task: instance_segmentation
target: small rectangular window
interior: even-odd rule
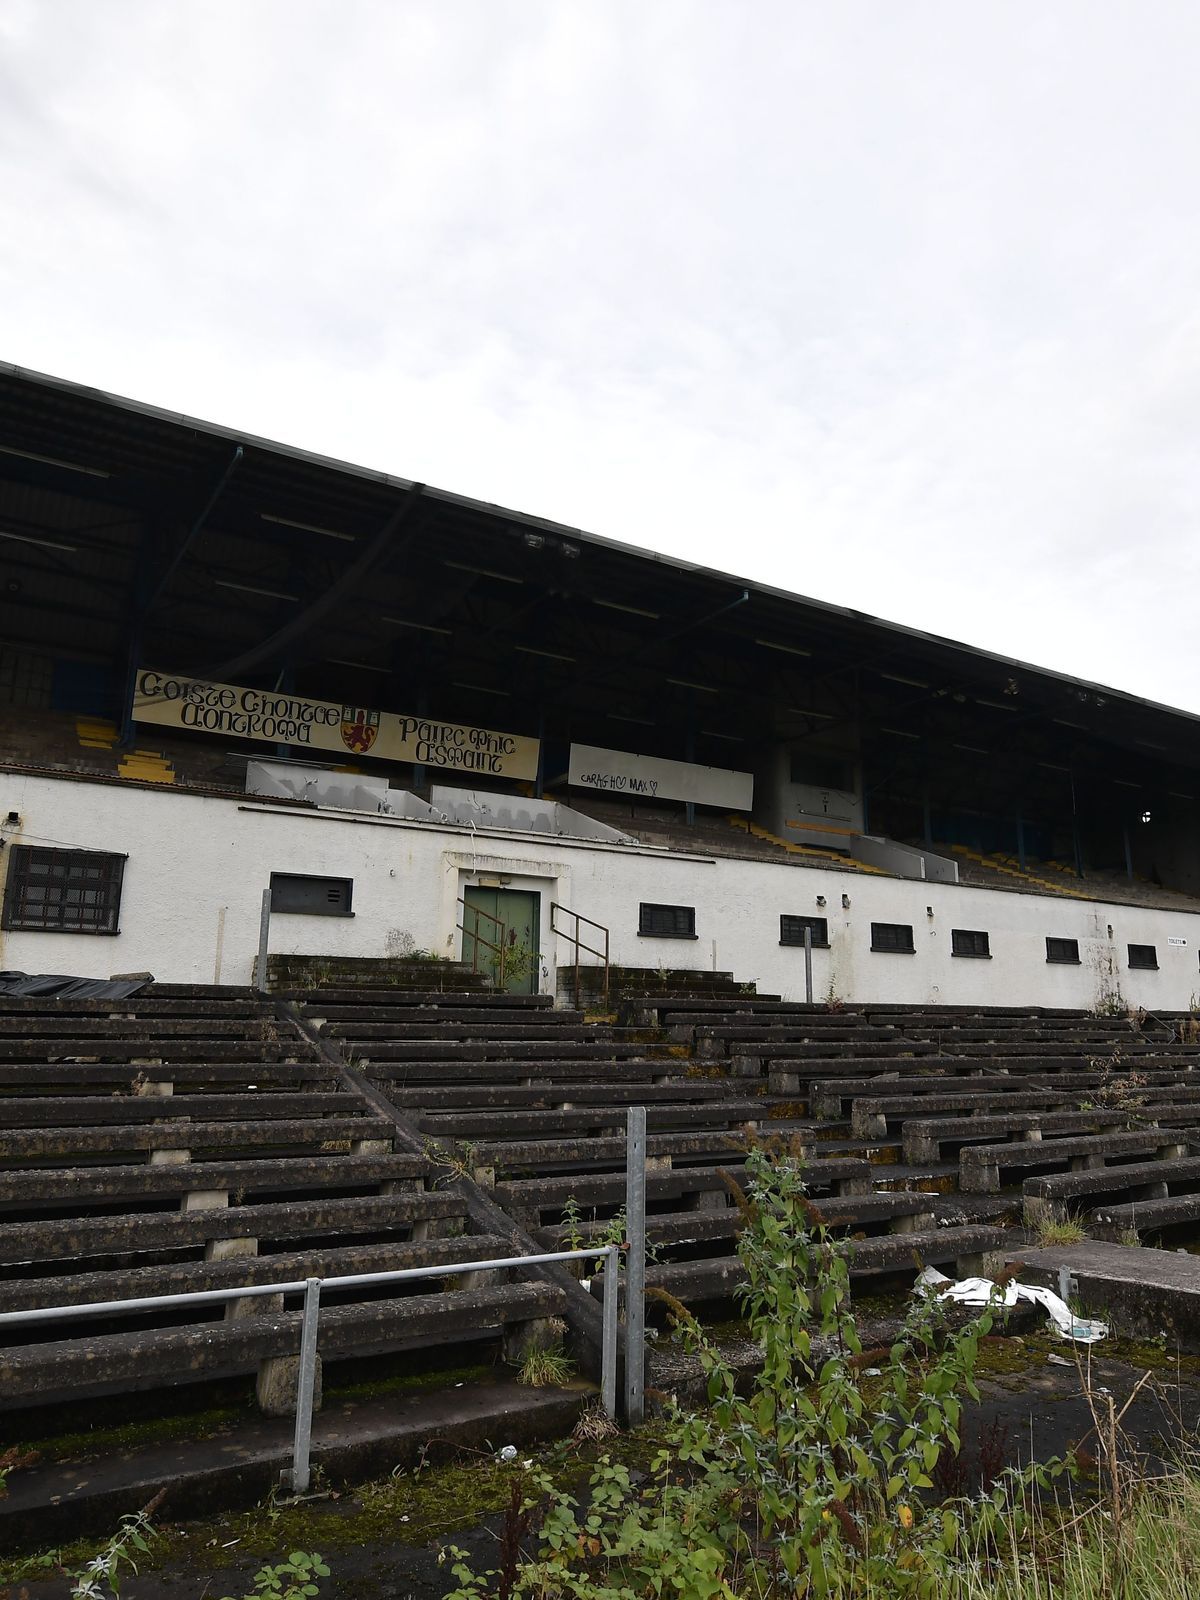
[[[912,925],[906,925],[871,922],[871,947],[873,951],[893,953],[914,953],[914,939]]]
[[[780,945],[803,946],[805,941],[805,928],[811,929],[811,947],[816,948],[828,948],[828,924],[826,918],[800,915],[780,915]]]
[[[1156,945],[1130,944],[1128,948],[1128,964],[1131,969],[1141,969],[1154,970],[1158,968]]]
[[[1079,964],[1079,949],[1077,940],[1064,938],[1046,937],[1046,961],[1054,963]]]
[[[657,937],[695,938],[695,907],[648,903],[640,903],[639,934]]]
[[[952,956],[983,958],[990,958],[989,932],[977,930],[952,929]]]
[[[308,875],[272,873],[270,883],[272,913],[349,917],[353,914],[351,909],[353,880],[349,879]]]
[[[15,845],[10,848],[2,921],[4,929],[117,935],[125,856],[121,854]]]

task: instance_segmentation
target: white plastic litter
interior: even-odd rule
[[[1105,1322],[1095,1319],[1077,1318],[1059,1296],[1047,1288],[1010,1282],[1001,1291],[990,1279],[974,1278],[954,1281],[931,1267],[926,1267],[918,1276],[914,1289],[963,1304],[982,1308],[997,1303],[1009,1308],[1022,1299],[1041,1305],[1050,1317],[1059,1335],[1076,1343],[1091,1344],[1107,1338],[1109,1330]]]
[[[503,1447],[498,1454],[498,1459],[503,1462],[509,1462],[516,1459],[518,1453],[516,1447],[510,1444]]]

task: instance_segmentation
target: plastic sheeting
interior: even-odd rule
[[[154,980],[147,978],[119,979],[104,980],[63,975],[32,975],[11,971],[0,971],[0,995],[6,996],[63,999],[99,998],[106,999],[121,999],[139,992]]]
[[[1108,1325],[1102,1321],[1076,1317],[1060,1297],[1047,1288],[1010,1282],[1001,1289],[991,1281],[980,1277],[954,1281],[930,1266],[919,1274],[915,1286],[917,1290],[935,1294],[940,1298],[979,1308],[997,1304],[1010,1307],[1023,1300],[1040,1305],[1045,1309],[1060,1336],[1077,1343],[1090,1344],[1108,1337]]]

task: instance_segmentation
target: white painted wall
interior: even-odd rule
[[[257,950],[260,897],[272,869],[353,878],[353,918],[276,916],[270,944],[273,952],[383,956],[401,940],[446,954],[457,954],[456,898],[476,874],[499,875],[543,895],[542,949],[551,952],[550,905],[553,899],[609,926],[614,963],[728,970],[768,991],[803,998],[803,950],[778,945],[780,914],[826,915],[832,949],[814,951],[815,990],[853,1000],[1094,1005],[1109,962],[1126,1003],[1184,1009],[1199,990],[1200,915],[829,871],[787,863],[753,862],[443,826],[357,814],[291,810],[262,802],[82,780],[0,773],[0,819],[15,810],[20,824],[0,827],[5,841],[62,845],[127,853],[119,936],[0,932],[0,968],[92,976],[146,970],[167,981],[246,983]],[[639,937],[638,906],[643,899],[696,906],[696,940]],[[873,920],[913,924],[916,950],[911,956],[871,952],[870,925]],[[988,930],[993,959],[952,958],[951,927]],[[1080,966],[1046,964],[1046,935],[1078,939]],[[1155,972],[1127,970],[1128,943],[1156,944],[1160,968]],[[1186,947],[1167,946],[1168,935],[1187,939]],[[553,987],[552,959],[542,986]]]

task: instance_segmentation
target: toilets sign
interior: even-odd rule
[[[516,779],[536,778],[539,740],[471,725],[461,725],[341,703],[309,699],[284,692],[235,686],[142,668],[137,675],[133,712],[135,721],[235,738],[262,741],[436,767]]]

